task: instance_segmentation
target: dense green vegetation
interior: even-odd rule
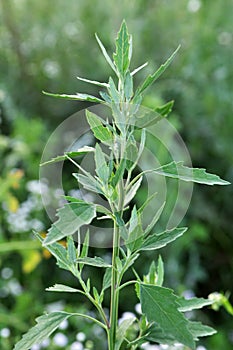
[[[55,101],[41,94],[42,90],[71,93],[83,90],[83,83],[73,78],[78,75],[105,82],[109,74],[98,50],[93,33],[97,32],[111,53],[113,40],[123,17],[127,20],[130,32],[134,33],[134,55],[132,66],[143,64],[145,57],[149,59],[149,65],[134,78],[141,80],[167,58],[180,43],[181,48],[172,66],[152,88],[143,103],[151,108],[159,101],[176,100],[170,120],[183,136],[195,166],[205,166],[209,172],[215,172],[228,181],[233,181],[232,154],[232,66],[233,43],[232,24],[233,3],[229,0],[212,2],[195,0],[165,1],[122,1],[120,5],[112,0],[105,3],[89,1],[69,1],[69,5],[63,1],[33,2],[24,0],[12,2],[1,0],[0,25],[0,95],[1,117],[0,151],[1,155],[0,192],[0,252],[1,256],[0,311],[1,347],[7,350],[12,349],[15,340],[34,323],[34,318],[43,312],[45,304],[51,309],[56,300],[60,305],[56,307],[70,309],[73,300],[62,294],[62,299],[52,294],[43,294],[44,288],[59,280],[70,279],[64,272],[58,272],[54,262],[32,237],[32,228],[43,232],[51,225],[43,209],[38,191],[38,168],[42,151],[47,139],[56,126],[70,114],[85,107],[86,103]],[[231,211],[232,185],[220,190],[200,187],[194,189],[192,204],[184,223],[190,227],[189,235],[183,238],[172,247],[163,250],[169,270],[166,275],[167,283],[180,292],[206,296],[213,291],[226,292],[232,288],[232,218]],[[205,343],[208,350],[228,349],[232,348],[231,316],[221,309],[218,313],[212,310],[208,311],[208,322],[219,330],[218,334]],[[70,325],[69,343],[82,341],[82,334],[75,340],[77,329],[87,334],[85,348],[91,348],[94,340],[96,348],[101,348],[101,335],[87,323],[79,322]],[[135,300],[127,294],[121,311],[132,310]],[[144,273],[148,268],[146,259],[140,263]],[[86,309],[90,306],[84,303],[82,308]],[[50,347],[59,348],[55,342]],[[9,328],[11,335],[5,337]],[[98,91],[93,87],[93,95]],[[99,277],[95,273],[96,283]]]

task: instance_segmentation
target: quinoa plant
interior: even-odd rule
[[[132,37],[128,33],[127,24],[123,21],[116,40],[116,49],[112,59],[96,34],[96,38],[102,52],[114,75],[105,83],[81,78],[81,80],[101,87],[100,97],[79,93],[72,95],[44,93],[50,96],[61,98],[102,104],[111,110],[111,119],[106,119],[86,109],[86,119],[94,135],[96,142],[94,147],[85,146],[74,151],[69,151],[46,162],[46,164],[66,160],[71,161],[79,171],[73,175],[84,189],[94,193],[105,200],[106,205],[66,196],[67,203],[57,211],[58,220],[52,225],[44,239],[36,232],[37,237],[56,259],[59,268],[67,270],[77,278],[77,288],[57,283],[48,291],[74,293],[84,295],[96,310],[98,316],[94,318],[91,314],[72,313],[63,311],[52,312],[39,317],[35,326],[29,330],[15,346],[14,350],[29,350],[33,344],[41,342],[52,334],[59,326],[61,322],[72,317],[82,317],[95,323],[105,331],[109,350],[138,349],[146,342],[171,345],[179,343],[190,349],[196,349],[195,342],[201,337],[215,334],[215,329],[186,318],[186,312],[212,304],[214,300],[201,298],[186,299],[175,294],[173,290],[163,286],[164,274],[164,266],[161,256],[151,263],[148,273],[143,277],[134,269],[134,263],[144,251],[155,251],[174,241],[186,232],[187,227],[175,227],[161,231],[156,228],[165,204],[156,212],[151,212],[151,222],[145,226],[144,216],[154,195],[149,197],[139,208],[135,203],[134,198],[146,173],[152,173],[182,181],[211,185],[225,185],[229,183],[212,174],[207,173],[204,169],[186,167],[184,163],[174,161],[151,170],[135,171],[144,150],[148,128],[167,116],[172,108],[173,102],[169,102],[150,113],[143,112],[140,108],[141,103],[147,89],[157,80],[170,64],[179,48],[170,57],[156,72],[150,75],[134,90],[133,83],[134,76],[145,64],[130,72],[130,64],[132,53]],[[110,220],[112,224],[112,256],[111,263],[98,256],[88,256],[89,240],[89,231],[86,229],[85,240],[81,242],[81,231],[95,219]],[[122,290],[128,286],[134,289],[141,305],[141,317],[132,317],[119,323],[119,302]],[[93,266],[104,270],[102,288],[98,290],[90,279],[86,279],[83,271]],[[92,155],[95,168],[94,175],[85,169],[79,161],[80,157],[87,154]],[[125,274],[130,268],[135,278],[125,281]],[[110,304],[107,308],[106,293],[110,288]],[[66,246],[59,244],[60,239],[66,240]],[[136,133],[141,135],[137,143]],[[134,326],[134,332],[128,332]]]

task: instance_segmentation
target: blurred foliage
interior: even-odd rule
[[[154,85],[151,95],[144,102],[149,108],[161,101],[175,100],[175,108],[170,120],[182,136],[189,150],[194,166],[203,166],[229,181],[233,182],[233,117],[232,80],[233,34],[232,30],[233,10],[233,0],[182,0],[178,1],[160,0],[124,0],[119,3],[112,0],[104,2],[85,0],[56,1],[0,0],[0,108],[1,114],[0,155],[1,159],[0,180],[0,267],[1,271],[0,290],[0,328],[10,327],[11,337],[1,337],[3,350],[11,349],[15,338],[33,324],[33,320],[55,297],[43,292],[44,288],[52,284],[53,274],[60,274],[52,259],[44,261],[46,253],[27,242],[33,241],[32,228],[45,231],[49,224],[41,203],[38,188],[38,167],[42,151],[48,137],[57,125],[68,116],[87,105],[51,99],[42,95],[41,90],[71,93],[88,89],[88,93],[98,93],[94,86],[91,92],[88,86],[77,80],[75,76],[88,76],[103,82],[110,73],[106,68],[93,34],[97,32],[109,51],[122,19],[126,19],[134,40],[135,53],[133,63],[135,67],[148,59],[149,65],[137,75],[140,79],[164,61],[181,42],[182,47],[177,58],[158,83]],[[162,251],[167,267],[166,278],[170,285],[182,292],[192,290],[195,294],[207,296],[211,292],[219,291],[230,292],[232,288],[233,259],[232,254],[232,203],[233,187],[221,188],[206,188],[195,186],[190,208],[184,220],[190,228],[186,235],[171,247]],[[217,314],[211,309],[207,315],[210,321],[220,332],[206,343],[207,350],[232,349],[232,318],[222,310]],[[133,302],[137,302],[126,289],[125,304],[121,305],[122,311],[134,309]],[[143,273],[147,270],[150,254],[138,261]],[[74,332],[77,325],[86,333],[85,323],[81,322],[72,327],[70,338],[75,338]],[[143,189],[138,197],[139,202],[144,197]],[[61,280],[70,278],[61,273]],[[165,155],[160,154],[161,161]]]

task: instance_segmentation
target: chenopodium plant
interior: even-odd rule
[[[199,322],[191,321],[185,317],[185,312],[211,305],[212,300],[201,298],[188,299],[175,295],[173,290],[163,286],[164,265],[160,255],[157,262],[152,262],[147,275],[141,278],[134,268],[134,263],[143,251],[157,250],[165,246],[183,235],[188,228],[178,227],[160,232],[155,232],[153,228],[159,219],[163,206],[155,213],[149,225],[143,225],[143,214],[148,207],[151,199],[150,196],[140,208],[131,204],[146,172],[151,172],[176,179],[210,185],[225,185],[229,183],[215,175],[207,173],[205,169],[189,168],[181,162],[172,162],[155,169],[143,171],[134,176],[133,171],[137,165],[145,146],[147,127],[166,117],[171,110],[173,101],[158,108],[152,113],[140,113],[140,105],[145,92],[165,70],[170,65],[179,47],[171,56],[156,72],[150,75],[133,92],[133,77],[144,65],[130,72],[130,64],[132,52],[132,37],[128,33],[127,24],[123,21],[116,40],[116,50],[112,60],[97,35],[96,38],[104,57],[112,69],[117,81],[110,77],[108,83],[103,83],[86,79],[81,80],[107,89],[100,92],[99,98],[86,94],[65,95],[46,93],[47,95],[66,99],[99,103],[110,106],[112,117],[111,123],[90,111],[86,110],[87,121],[97,141],[94,147],[86,146],[76,151],[67,152],[47,162],[51,163],[67,159],[73,162],[79,170],[74,176],[85,189],[102,196],[106,201],[106,206],[67,196],[68,203],[58,210],[58,220],[52,225],[44,239],[37,233],[37,237],[56,259],[59,267],[69,271],[77,278],[78,284],[77,289],[66,285],[58,284],[48,288],[49,291],[79,293],[86,296],[97,310],[97,318],[85,314],[62,312],[54,312],[40,316],[37,320],[37,324],[15,345],[14,350],[27,350],[34,344],[42,341],[58,328],[61,322],[71,317],[79,316],[92,321],[105,330],[109,350],[136,349],[146,342],[169,344],[180,343],[191,349],[195,349],[195,342],[201,337],[215,334],[214,329]],[[91,223],[97,216],[102,219],[107,218],[112,221],[112,259],[110,264],[100,257],[88,257],[89,237],[88,230],[81,245],[80,229]],[[142,313],[140,318],[133,317],[125,320],[119,324],[118,319],[119,302],[121,291],[129,285],[134,288],[141,304]],[[87,265],[105,269],[101,291],[97,289],[90,279],[85,280],[83,272]],[[91,152],[93,153],[95,168],[94,176],[72,158]],[[122,281],[127,269],[132,269],[135,276],[134,280]],[[106,292],[110,287],[110,305],[107,313],[105,300]],[[137,144],[134,134],[140,128],[140,140]],[[133,338],[129,330],[133,325],[137,332]],[[66,246],[59,244],[58,241],[66,238]],[[73,236],[76,232],[78,238],[74,243]]]

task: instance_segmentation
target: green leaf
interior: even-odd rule
[[[42,91],[43,93],[44,94],[48,96],[58,98],[72,100],[84,101],[91,102],[99,103],[103,103],[103,100],[91,95],[79,93],[74,94],[76,95],[59,94],[47,93],[49,92]]]
[[[223,180],[218,176],[213,174],[208,173],[207,174],[205,169],[201,168],[190,168],[186,166],[183,165],[183,162],[176,162],[174,161],[170,163],[154,170],[152,171],[160,175],[164,175],[165,176],[174,178],[189,182],[189,181],[208,185],[226,185],[231,184],[227,181]]]
[[[145,236],[147,236],[153,228],[159,219],[161,215],[164,208],[166,202],[164,202],[160,208],[158,210],[154,216],[150,224],[148,225],[144,231],[145,231]]]
[[[75,261],[78,263],[80,263],[97,267],[105,267],[103,268],[111,267],[111,265],[105,262],[102,258],[98,257],[90,258],[92,257],[85,257],[83,258],[79,258]]]
[[[192,334],[195,340],[198,341],[200,337],[203,337],[212,335],[216,333],[217,333],[216,330],[211,327],[201,324],[203,323],[197,322],[189,321],[188,329]]]
[[[134,138],[130,138],[127,143],[126,148],[126,169],[129,170],[135,168],[136,164],[137,166],[136,162],[138,154],[138,150],[135,139]]]
[[[87,79],[79,77],[76,78],[81,81],[82,81],[95,85],[102,87],[108,87],[109,85],[110,84],[100,82]]]
[[[132,75],[129,73],[131,72],[127,72],[126,74],[124,86],[124,90],[125,96],[127,101],[131,101],[130,100],[133,95],[133,82]]]
[[[151,85],[161,76],[171,63],[179,49],[180,49],[180,44],[177,48],[164,64],[161,65],[157,71],[153,74],[148,76],[142,84],[142,85],[137,88],[135,95],[140,95]]]
[[[100,118],[100,117],[93,113],[88,110],[86,110],[86,117],[89,125],[94,134],[95,137],[102,142],[107,144],[110,145],[113,137],[111,132],[108,128],[103,125],[106,122]]]
[[[126,165],[126,159],[122,158],[118,167],[112,179],[111,183],[113,187],[117,187],[116,186],[118,183],[123,177]]]
[[[134,197],[141,184],[143,176],[142,178],[142,176],[132,185],[131,185],[127,192],[125,197],[124,206],[126,206]]]
[[[96,39],[104,56],[106,60],[115,73],[116,73],[116,69],[113,63],[106,50],[100,39],[98,37],[96,33],[95,35]]]
[[[83,291],[61,284],[55,284],[55,285],[45,289],[47,290],[45,291],[56,292],[65,292],[78,293],[82,293],[83,295]]]
[[[136,206],[134,206],[132,211],[129,223],[128,236],[128,238],[125,243],[127,248],[132,252],[136,251],[137,250],[141,247],[143,240],[143,231],[141,223],[140,215],[138,215],[136,208]]]
[[[65,312],[54,312],[52,313],[41,316],[36,319],[37,325],[30,329],[15,346],[13,350],[29,350],[35,343],[39,344],[44,340],[48,338],[59,326],[62,322],[71,316],[73,315]]]
[[[107,183],[109,176],[109,169],[106,162],[105,157],[105,155],[102,150],[98,143],[96,145],[95,157],[96,169],[96,173],[105,185]]]
[[[100,96],[102,97],[104,101],[105,101],[109,104],[111,104],[112,100],[111,102],[111,98],[106,92],[102,91],[99,91]]]
[[[128,233],[127,232],[125,223],[121,216],[121,214],[117,212],[114,213],[114,214],[116,221],[117,224],[120,230],[120,234],[123,239],[126,240],[128,236]]]
[[[120,103],[120,99],[121,97],[118,91],[112,78],[111,76],[109,79],[109,88],[108,90],[112,100],[115,103],[113,104],[118,104]]]
[[[73,202],[74,203],[69,203],[64,205],[64,207],[58,210],[57,214],[59,218],[51,227],[48,231],[48,234],[43,242],[43,246],[49,245],[63,238],[73,234],[82,226],[90,223],[95,216],[96,216],[96,212],[95,205],[86,202],[82,203],[78,202],[77,203]]]
[[[120,350],[122,344],[125,338],[126,334],[128,330],[135,320],[136,319],[135,317],[131,317],[131,318],[123,320],[118,327],[116,335],[116,339],[115,350]]]
[[[124,76],[129,66],[130,60],[129,61],[130,54],[130,50],[129,52],[130,46],[130,37],[128,33],[127,25],[126,24],[124,20],[121,25],[121,27],[116,40],[116,53],[113,54],[114,61],[118,71],[122,77],[123,76]]]
[[[162,329],[156,324],[153,324],[150,329],[150,331],[149,335],[145,338],[149,341],[151,341],[163,344],[168,344],[172,345],[177,342],[174,336],[164,333]],[[198,341],[200,337],[209,336],[215,334],[216,332],[214,329],[208,326],[204,325],[199,322],[196,322],[188,321],[188,329],[192,335],[195,341]]]
[[[83,155],[90,152],[94,152],[96,150],[93,147],[85,146],[76,151],[65,152],[64,155],[61,155],[51,159],[51,160],[41,163],[40,166],[43,166],[49,164],[58,162],[63,161],[68,159],[67,156],[71,158]]]
[[[86,258],[88,254],[89,246],[89,230],[87,230],[83,244],[82,249],[80,256],[82,258]]]
[[[60,268],[65,269],[70,271],[70,263],[68,259],[67,258],[67,252],[64,246],[56,242],[48,246],[46,246],[46,249],[56,258],[57,262],[57,264]],[[42,244],[43,245],[44,240],[38,233],[34,231],[34,233],[39,240]]]
[[[72,263],[75,262],[76,258],[77,258],[76,249],[72,236],[68,236],[67,239],[67,256],[68,260]]]
[[[167,103],[160,107],[158,107],[154,110],[158,113],[164,117],[165,117],[169,116],[167,115],[171,113],[174,103],[173,99],[172,101],[167,102]]]
[[[103,194],[103,192],[101,188],[100,189],[100,185],[95,179],[95,178],[90,175],[88,176],[82,174],[76,173],[71,174],[77,179],[78,183],[79,183],[86,189],[91,191],[95,193]]]
[[[162,287],[164,279],[164,266],[163,261],[161,256],[159,254],[157,269],[157,279],[156,283],[157,285]]]
[[[163,287],[141,284],[140,287],[140,295],[142,308],[142,312],[146,315],[149,322],[155,322],[162,329],[163,333],[172,337],[177,341],[191,348],[191,349],[195,349],[195,344],[191,333],[188,328],[188,322],[183,315],[178,309],[179,305],[177,302],[177,297],[174,295],[172,290]]]
[[[152,250],[159,249],[165,246],[169,243],[175,240],[179,237],[183,235],[183,233],[188,229],[186,228],[177,228],[170,230],[157,234],[156,233],[149,236],[145,239],[140,249],[143,250]]]
[[[199,309],[205,306],[207,306],[213,304],[213,300],[201,298],[196,298],[186,299],[182,297],[179,297],[177,301],[179,304],[179,311],[184,312],[191,311],[195,309]]]
[[[113,268],[107,268],[104,275],[103,279],[102,290],[104,291],[110,287],[111,285],[112,269]]]

